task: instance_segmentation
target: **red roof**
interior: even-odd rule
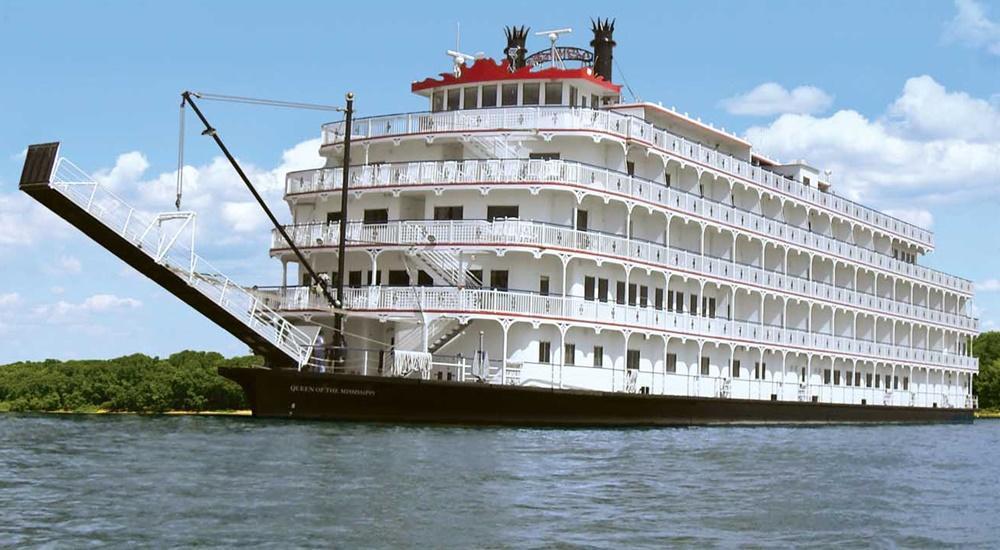
[[[445,86],[460,84],[510,80],[543,80],[566,79],[580,79],[588,81],[615,92],[620,92],[622,86],[608,82],[603,78],[593,74],[592,69],[584,67],[572,69],[560,69],[552,67],[536,70],[527,66],[510,73],[508,69],[509,62],[505,59],[500,64],[489,58],[483,58],[475,61],[471,67],[462,68],[461,76],[457,78],[451,73],[441,73],[441,79],[429,78],[419,82],[414,82],[410,88],[413,92]]]

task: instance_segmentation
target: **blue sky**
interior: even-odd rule
[[[24,149],[30,143],[59,139],[67,156],[149,210],[170,210],[176,165],[178,93],[184,89],[335,104],[348,89],[356,92],[359,116],[424,109],[424,103],[408,92],[410,82],[451,69],[443,50],[454,46],[456,23],[461,22],[462,49],[498,56],[504,45],[502,26],[525,23],[534,29],[569,26],[576,30],[565,43],[586,46],[590,17],[616,17],[616,60],[633,90],[644,100],[659,101],[753,139],[759,151],[784,160],[803,158],[834,171],[835,191],[932,226],[939,249],[921,262],[979,282],[977,304],[986,330],[1000,322],[1000,263],[996,235],[1000,171],[1000,1],[679,2],[541,4],[537,2],[447,3],[81,2],[0,1],[0,300],[0,363],[26,359],[108,357],[134,352],[164,355],[182,349],[210,349],[233,355],[246,352],[241,344],[16,191]],[[186,206],[200,211],[200,253],[247,283],[276,284],[280,265],[267,257],[268,232],[262,216],[247,206],[248,197],[208,140],[189,132],[186,159],[193,183]],[[331,114],[204,103],[208,115],[278,209],[283,171],[315,165],[319,127]],[[537,38],[528,50],[545,47]]]

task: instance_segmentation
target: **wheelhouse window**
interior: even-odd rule
[[[504,106],[510,106],[517,105],[518,88],[518,84],[503,84],[501,88],[501,104]]]
[[[522,93],[522,105],[538,105],[540,102],[540,84],[536,82],[537,83],[524,83]]]
[[[576,107],[578,102],[578,91],[576,87],[570,86],[569,91],[569,106]]]
[[[549,82],[545,84],[545,105],[558,105],[562,104],[562,98],[563,84],[560,82]]]
[[[478,87],[465,87],[463,90],[463,109],[473,109],[478,108]]]
[[[458,110],[460,106],[460,90],[457,88],[453,88],[448,90],[447,91],[447,110]]]
[[[484,108],[497,106],[497,97],[498,87],[495,85],[487,85],[482,87],[481,106]]]
[[[444,110],[444,91],[435,91],[432,95],[431,108],[432,112],[436,112]]]

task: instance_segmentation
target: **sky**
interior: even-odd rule
[[[1000,328],[1000,61],[1000,0],[871,1],[527,2],[256,2],[0,0],[0,363],[51,358],[103,358],[138,352],[162,356],[184,349],[216,350],[229,356],[248,352],[242,344],[16,190],[26,145],[59,140],[65,156],[142,209],[154,212],[172,210],[177,166],[179,93],[188,90],[339,105],[347,91],[355,92],[357,116],[425,110],[425,102],[409,92],[409,82],[448,71],[459,24],[461,50],[499,57],[504,46],[503,25],[525,24],[536,30],[571,26],[575,31],[560,42],[587,47],[590,17],[615,17],[617,79],[643,100],[661,102],[752,140],[757,151],[780,160],[802,159],[833,172],[834,191],[934,230],[938,249],[919,262],[977,282],[976,312],[984,330]],[[280,284],[280,262],[268,258],[269,231],[266,221],[210,139],[199,136],[190,117],[185,148],[185,208],[198,212],[198,252],[229,275],[246,284]],[[290,219],[281,197],[285,171],[317,167],[320,124],[338,118],[330,113],[202,102],[202,108],[284,222]],[[531,37],[529,52],[546,47],[544,38]]]

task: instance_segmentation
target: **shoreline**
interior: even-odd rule
[[[155,416],[239,416],[248,417],[252,416],[252,411],[248,409],[242,410],[211,410],[199,411],[171,410],[159,412],[115,411],[100,409],[94,410],[56,410],[52,411],[40,410],[16,411],[0,411],[0,414],[41,414],[64,415],[132,415]]]

